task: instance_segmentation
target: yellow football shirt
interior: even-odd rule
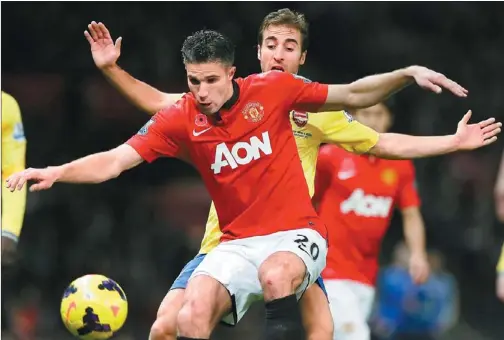
[[[377,143],[379,136],[377,132],[362,124],[356,121],[347,113],[343,111],[329,112],[323,112],[315,114],[291,111],[290,115],[292,127],[305,176],[309,189],[310,196],[314,195],[314,183],[319,146],[323,143],[327,143],[336,144],[348,151],[356,153],[364,153],[368,151]],[[218,245],[222,234],[219,227],[219,223],[214,204],[212,202],[206,226],[205,234],[200,249],[199,254],[205,254],[209,252]]]
[[[2,140],[1,151],[2,168],[1,172],[2,186],[2,194],[1,198],[2,208],[1,222],[2,236],[8,237],[17,241],[21,231],[24,215],[26,203],[26,186],[20,191],[16,191],[12,193],[5,189],[5,181],[8,176],[25,168],[26,139],[25,139],[20,110],[18,103],[12,96],[2,91]]]

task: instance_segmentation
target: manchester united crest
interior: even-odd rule
[[[293,111],[295,110],[291,111],[291,115],[292,119],[297,126],[299,127],[303,127],[307,124],[308,120],[308,113],[306,112]]]
[[[242,113],[244,117],[247,121],[255,123],[261,121],[264,115],[264,109],[262,105],[260,103],[256,102],[251,102],[246,104],[246,105],[242,111]]]
[[[389,186],[392,186],[396,184],[398,180],[398,175],[396,171],[392,169],[388,168],[382,171],[380,176],[383,183]]]

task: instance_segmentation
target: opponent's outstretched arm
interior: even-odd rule
[[[170,94],[162,92],[146,83],[136,79],[117,65],[117,61],[121,52],[121,47],[122,39],[120,36],[114,43],[108,30],[103,23],[93,22],[87,26],[89,31],[85,31],[84,34],[90,45],[93,59],[96,65],[101,71],[109,82],[117,89],[132,103],[141,110],[153,115],[162,109],[174,104],[177,100],[181,98],[182,94]]]
[[[370,107],[383,101],[393,94],[414,82],[421,87],[439,94],[443,87],[459,97],[466,97],[468,92],[466,89],[442,74],[421,66],[411,66],[406,68],[387,73],[369,76],[360,79],[349,84],[341,85],[329,85],[328,96],[325,104],[318,111],[353,109]]]
[[[501,131],[502,122],[495,122],[495,118],[490,118],[475,124],[468,124],[470,118],[472,113],[468,111],[458,124],[456,133],[452,135],[440,136],[415,136],[392,133],[384,133],[380,134],[377,144],[369,151],[370,153],[383,158],[396,159],[409,159],[440,155],[461,150],[469,150],[476,149],[491,144],[497,140],[497,136]]]
[[[123,144],[111,150],[90,155],[59,166],[52,166],[41,169],[30,168],[13,174],[6,179],[6,188],[12,192],[15,190],[21,190],[28,180],[38,182],[30,187],[30,191],[37,191],[49,189],[55,182],[78,183],[100,183],[119,176],[124,171],[139,165],[143,160],[141,156],[129,145]]]

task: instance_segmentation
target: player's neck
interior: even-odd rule
[[[230,110],[233,105],[238,101],[240,93],[240,89],[237,83],[233,80],[232,80],[229,86],[226,96],[225,95],[226,100],[223,105],[222,104],[221,110]]]

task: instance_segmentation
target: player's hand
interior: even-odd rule
[[[425,255],[411,255],[409,262],[409,272],[412,279],[415,284],[421,284],[425,282],[428,278],[430,271],[430,266],[427,259]]]
[[[503,302],[504,302],[504,274],[500,273],[501,274],[498,274],[496,282],[496,294],[499,299]]]
[[[491,144],[497,140],[497,136],[501,131],[502,122],[495,122],[495,118],[490,118],[475,124],[468,124],[472,113],[470,109],[464,116],[458,124],[458,127],[455,135],[457,146],[459,150],[470,150],[482,147]]]
[[[454,94],[459,97],[467,97],[468,91],[457,83],[448,78],[444,75],[424,67],[418,66],[412,66],[408,68],[411,75],[415,80],[418,85],[424,89],[432,91],[436,93],[441,93],[443,88],[444,88],[450,91]]]
[[[115,65],[120,55],[122,38],[117,38],[115,45],[108,30],[104,24],[93,21],[88,26],[88,31],[84,31],[84,34],[90,45],[93,59],[96,66],[100,69],[108,68]]]
[[[21,190],[25,184],[29,181],[33,181],[38,182],[30,186],[30,191],[36,191],[45,190],[51,188],[60,175],[60,171],[58,167],[50,167],[42,169],[29,168],[22,171],[16,173],[10,176],[6,180],[6,188],[12,192],[16,190]]]

